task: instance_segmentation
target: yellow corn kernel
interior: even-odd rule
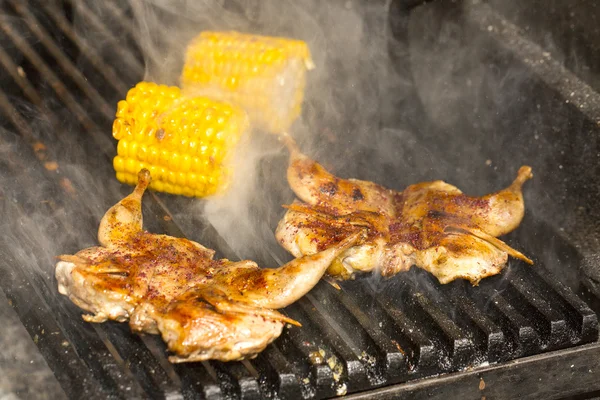
[[[126,100],[122,100],[117,104],[116,118],[113,124],[113,137],[118,140],[116,157],[112,160],[117,179],[124,183],[133,184],[137,182],[136,174],[143,168],[149,168],[152,178],[151,189],[175,194],[203,197],[215,194],[227,186],[232,173],[228,167],[231,151],[248,129],[249,125],[248,117],[243,109],[235,105],[201,96],[191,97],[183,96],[178,87],[170,87],[149,82],[140,82],[127,93]]]
[[[314,68],[308,47],[305,42],[291,39],[244,34],[236,32],[215,32],[207,31],[199,34],[188,46],[181,79],[182,90],[186,93],[200,94],[237,104],[246,109],[254,126],[273,133],[280,133],[288,130],[290,126],[300,114],[304,94],[306,70]]]

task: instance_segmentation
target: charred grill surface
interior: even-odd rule
[[[153,336],[137,336],[121,323],[88,324],[81,319],[81,311],[57,293],[53,275],[54,255],[95,243],[96,226],[103,212],[127,191],[114,179],[111,162],[116,147],[111,137],[111,111],[127,89],[143,77],[143,65],[131,30],[131,11],[121,2],[7,0],[2,3],[0,26],[0,57],[2,89],[0,93],[1,203],[5,235],[0,240],[0,285],[67,394],[73,398],[248,398],[320,398],[381,388],[426,377],[484,366],[475,379],[472,371],[457,376],[455,388],[476,382],[478,396],[485,393],[478,379],[486,375],[508,388],[511,382],[502,379],[508,361],[527,356],[532,369],[556,370],[561,363],[588,363],[598,358],[598,298],[580,288],[550,265],[546,245],[551,242],[560,254],[560,268],[577,269],[578,251],[552,234],[554,229],[527,214],[518,235],[512,235],[509,243],[528,250],[535,262],[534,268],[512,259],[503,274],[484,280],[476,288],[459,281],[441,286],[425,273],[414,268],[385,282],[376,277],[343,283],[339,291],[323,281],[307,296],[283,311],[303,326],[289,329],[254,360],[230,363],[213,362],[171,365],[162,340]],[[192,224],[207,225],[195,215],[192,222],[174,217],[173,208],[181,207],[181,199],[153,194],[144,203],[145,223],[152,231],[188,237],[216,250],[219,256],[236,258],[224,240],[211,228],[191,231]],[[94,42],[75,33],[74,16],[97,34]],[[274,258],[257,260],[258,264],[275,266],[278,249],[273,249]],[[111,20],[122,32],[118,37],[99,15]],[[600,391],[585,373],[578,382]],[[426,393],[417,386],[403,386],[404,393]],[[538,381],[519,369],[524,382]],[[580,352],[577,348],[555,353],[550,352],[587,344]],[[56,243],[39,242],[46,237],[56,238]],[[95,201],[91,199],[98,190],[105,194]],[[545,82],[536,83],[544,90]]]

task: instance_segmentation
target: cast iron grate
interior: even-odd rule
[[[6,229],[13,229],[11,238],[20,242],[24,251],[19,251],[6,236],[1,243],[2,288],[66,392],[71,398],[98,397],[131,398],[322,398],[364,390],[593,342],[598,338],[598,317],[583,301],[538,263],[534,268],[512,261],[503,275],[487,279],[474,289],[462,281],[440,287],[428,274],[414,269],[397,279],[376,283],[369,279],[345,283],[340,291],[322,282],[310,294],[284,311],[304,326],[285,330],[281,337],[255,359],[236,363],[208,362],[174,365],[167,362],[165,348],[159,337],[132,335],[125,324],[107,323],[98,325],[82,322],[79,310],[56,292],[52,255],[36,242],[35,232],[19,228],[20,217],[40,212],[59,217],[50,224],[36,227],[49,238],[60,235],[75,246],[93,243],[99,215],[111,204],[86,205],[81,199],[94,194],[82,190],[70,165],[83,162],[94,175],[88,189],[107,190],[109,202],[118,199],[124,190],[114,181],[110,162],[115,149],[109,133],[115,103],[144,73],[138,50],[129,31],[131,13],[122,2],[97,2],[93,11],[86,2],[59,2],[7,0],[0,11],[0,63],[3,68],[0,110],[6,119],[2,125],[0,144],[10,146],[10,155],[0,162],[3,176],[19,178],[5,180],[1,194]],[[182,200],[152,194],[145,204],[146,222],[153,229],[176,235],[184,235],[169,208]],[[109,45],[109,52],[99,51],[92,43],[76,34],[72,21],[75,13]],[[197,240],[231,257],[236,256],[209,226]],[[122,27],[124,34],[117,37],[96,14],[100,11]],[[81,232],[71,232],[72,220],[81,222]],[[262,261],[266,265],[276,265],[274,258]]]

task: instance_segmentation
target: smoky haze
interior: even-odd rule
[[[378,128],[379,120],[380,84],[391,81],[385,41],[388,1],[363,2],[359,1],[322,1],[314,0],[292,1],[189,1],[159,0],[145,1],[131,0],[132,7],[139,29],[139,39],[146,65],[145,80],[178,85],[184,57],[185,49],[190,40],[204,30],[231,30],[262,35],[286,37],[305,41],[309,46],[316,68],[308,72],[303,113],[293,126],[290,133],[297,139],[303,150],[336,172],[352,164],[348,158],[350,154],[344,149],[349,143],[364,139],[367,146],[369,138],[364,133]],[[235,176],[231,188],[226,194],[203,201],[195,201],[179,215],[185,219],[184,213],[203,214],[240,257],[264,258],[267,247],[278,247],[272,234],[278,220],[283,214],[282,204],[290,202],[293,196],[285,180],[285,171],[287,152],[273,135],[254,131],[250,139],[235,152]],[[378,157],[394,157],[383,153]]]
[[[556,206],[571,193],[555,190],[574,177],[568,163],[569,152],[562,156],[555,144],[576,129],[564,114],[563,100],[546,90],[536,97],[539,84],[529,67],[499,52],[487,32],[494,32],[495,26],[464,27],[460,7],[468,2],[474,9],[479,1],[433,2],[414,10],[408,32],[410,46],[394,48],[395,58],[389,59],[388,1],[338,0],[236,1],[130,0],[136,24],[126,29],[95,0],[80,1],[73,7],[77,33],[105,60],[112,61],[119,77],[129,84],[144,79],[177,86],[187,42],[203,30],[229,30],[306,40],[317,68],[308,72],[303,114],[290,130],[304,151],[338,176],[371,180],[397,190],[416,182],[440,178],[475,196],[507,186],[520,165],[531,162],[536,177],[524,187],[527,212],[551,215],[554,228],[562,225],[569,214]],[[40,109],[12,95],[10,100],[29,126],[0,129],[0,166],[0,195],[3,260],[9,265],[8,288],[14,280],[14,293],[21,292],[20,308],[29,308],[30,284],[53,310],[67,310],[57,316],[79,321],[83,333],[99,328],[82,323],[79,311],[58,294],[54,277],[55,256],[97,245],[96,233],[101,215],[132,189],[116,181],[108,152],[100,150],[91,132],[114,145],[109,122],[88,131],[77,122],[77,116],[57,96],[44,75],[31,66],[9,39],[0,43],[34,83],[44,101]],[[254,259],[265,268],[292,258],[276,243],[273,232],[284,211],[281,207],[295,198],[286,181],[287,152],[274,135],[254,131],[235,154],[235,179],[228,194],[207,200],[156,195],[172,211],[175,222],[189,238],[215,248],[203,235],[212,225],[234,251],[226,257]],[[549,267],[577,281],[577,268],[567,270],[556,256],[559,239],[551,234],[535,236],[544,230],[525,221],[518,230],[521,245],[515,247]],[[376,290],[401,305],[399,282],[417,288],[423,281],[410,272],[386,280],[375,274],[367,282]],[[117,95],[101,87],[98,71],[82,57],[78,66],[92,87],[97,87],[113,108],[127,94],[128,84]],[[36,40],[20,18],[3,16],[3,21],[32,42]],[[47,145],[42,162],[19,133],[20,128],[30,132],[34,141]],[[152,215],[145,207],[146,228],[157,233],[162,215]],[[113,38],[80,13],[83,3]],[[402,60],[411,66],[414,83],[396,67]],[[19,87],[1,72],[4,92]],[[96,106],[80,93],[76,96],[85,111]],[[448,17],[446,8],[450,3],[459,8],[457,18]],[[24,270],[31,279],[25,285],[14,278]],[[141,53],[129,52],[128,41],[140,43]],[[58,167],[46,170],[39,166],[55,160]],[[57,68],[58,81],[70,81],[64,72]],[[61,124],[53,125],[46,115],[53,115]],[[107,118],[89,114],[96,121]],[[412,99],[403,105],[399,99]]]
[[[338,176],[371,180],[401,191],[407,184],[440,178],[476,195],[498,189],[510,182],[524,158],[504,156],[495,149],[508,147],[506,136],[497,132],[515,128],[501,123],[517,119],[511,116],[516,107],[528,106],[526,118],[527,129],[514,130],[520,138],[513,147],[530,139],[541,151],[546,143],[545,132],[534,131],[545,110],[545,99],[538,100],[541,110],[522,93],[530,74],[521,66],[505,65],[497,69],[484,65],[485,33],[464,30],[459,20],[440,18],[427,7],[416,8],[410,28],[410,51],[403,49],[394,60],[389,58],[388,1],[290,1],[236,1],[130,0],[136,22],[130,34],[119,30],[119,25],[93,1],[83,2],[122,44],[131,35],[140,45],[144,62],[138,75],[130,59],[138,54],[113,53],[117,47],[96,25],[88,23],[75,8],[76,31],[101,55],[114,61],[120,75],[128,82],[142,78],[166,84],[178,84],[185,50],[189,40],[204,30],[229,30],[302,39],[308,43],[317,68],[308,72],[303,114],[290,130],[304,151]],[[17,214],[19,201],[7,205],[8,218],[3,225],[14,248],[20,248],[20,235],[37,238],[27,242],[44,252],[45,274],[52,275],[53,257],[96,244],[97,223],[105,211],[131,189],[115,180],[110,160],[98,155],[94,143],[74,125],[74,115],[55,100],[45,100],[50,111],[59,113],[62,136],[35,109],[25,103],[16,105],[26,109],[34,134],[42,141],[60,140],[60,153],[48,155],[59,162],[59,170],[79,194],[76,198],[67,197],[52,210]],[[253,131],[250,140],[236,152],[235,182],[227,195],[207,200],[181,198],[173,212],[177,223],[191,240],[199,240],[206,224],[213,225],[239,258],[269,260],[273,250],[281,260],[288,256],[275,241],[273,232],[284,211],[280,205],[291,202],[294,197],[285,180],[287,152],[273,135]],[[394,108],[382,123],[382,109],[388,109],[394,100],[405,97],[411,88],[407,77],[399,74],[394,65],[400,59],[411,61],[419,95],[425,105],[425,113],[435,124],[432,128],[424,127],[397,128],[415,111],[406,107]],[[15,176],[3,176],[5,198],[27,198],[27,204],[46,204],[46,192],[22,193],[11,188],[28,172],[15,166]],[[5,141],[2,154],[10,165],[8,154],[26,152]],[[540,184],[537,176],[525,190],[526,200]],[[98,133],[111,142],[110,126]],[[208,224],[196,223],[192,218],[205,218]],[[111,104],[125,97],[127,87]],[[448,150],[443,158],[435,148]],[[522,138],[526,132],[539,139]],[[19,28],[18,19],[10,19]]]

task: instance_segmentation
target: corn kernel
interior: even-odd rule
[[[154,186],[154,190],[162,192],[164,192],[166,191],[164,185],[165,184],[161,181],[153,181]],[[200,197],[199,195],[198,197]]]
[[[127,157],[128,140],[123,139],[119,141],[117,147],[117,154],[123,156],[123,157]]]
[[[175,172],[171,170],[170,169],[167,173],[166,181],[171,184],[176,184],[177,182],[177,176]]]
[[[162,178],[159,167],[155,165],[150,164],[148,165],[148,169],[150,172],[151,176],[154,181],[160,181]]]
[[[117,179],[122,182],[125,182],[125,173],[121,172],[117,172],[116,175]]]
[[[116,171],[124,171],[125,167],[125,158],[118,155],[113,159],[113,166]]]
[[[136,159],[132,158],[128,158],[125,163],[125,171],[132,174],[136,174],[142,168],[138,168],[138,164]]]
[[[113,123],[113,127],[112,132],[114,138],[118,140],[122,138],[123,136],[123,121],[120,119],[116,119]]]
[[[181,186],[175,185],[174,184],[172,191],[172,193],[176,195],[180,195],[182,194],[182,190]]]
[[[183,186],[182,187],[188,184],[187,181],[187,174],[183,172],[180,172],[176,173],[176,182],[179,186]]]
[[[148,152],[147,162],[148,162],[153,165],[157,163],[159,158],[159,149],[155,146],[150,146]]]
[[[194,190],[187,186],[184,186],[182,192],[183,195],[186,196],[190,197],[194,196]]]
[[[149,153],[148,150],[148,146],[144,144],[140,145],[139,145],[136,153],[137,157],[140,161],[147,161]]]
[[[191,166],[191,158],[189,154],[183,154],[180,159],[179,163],[179,169],[183,172],[187,172],[190,170]]]

